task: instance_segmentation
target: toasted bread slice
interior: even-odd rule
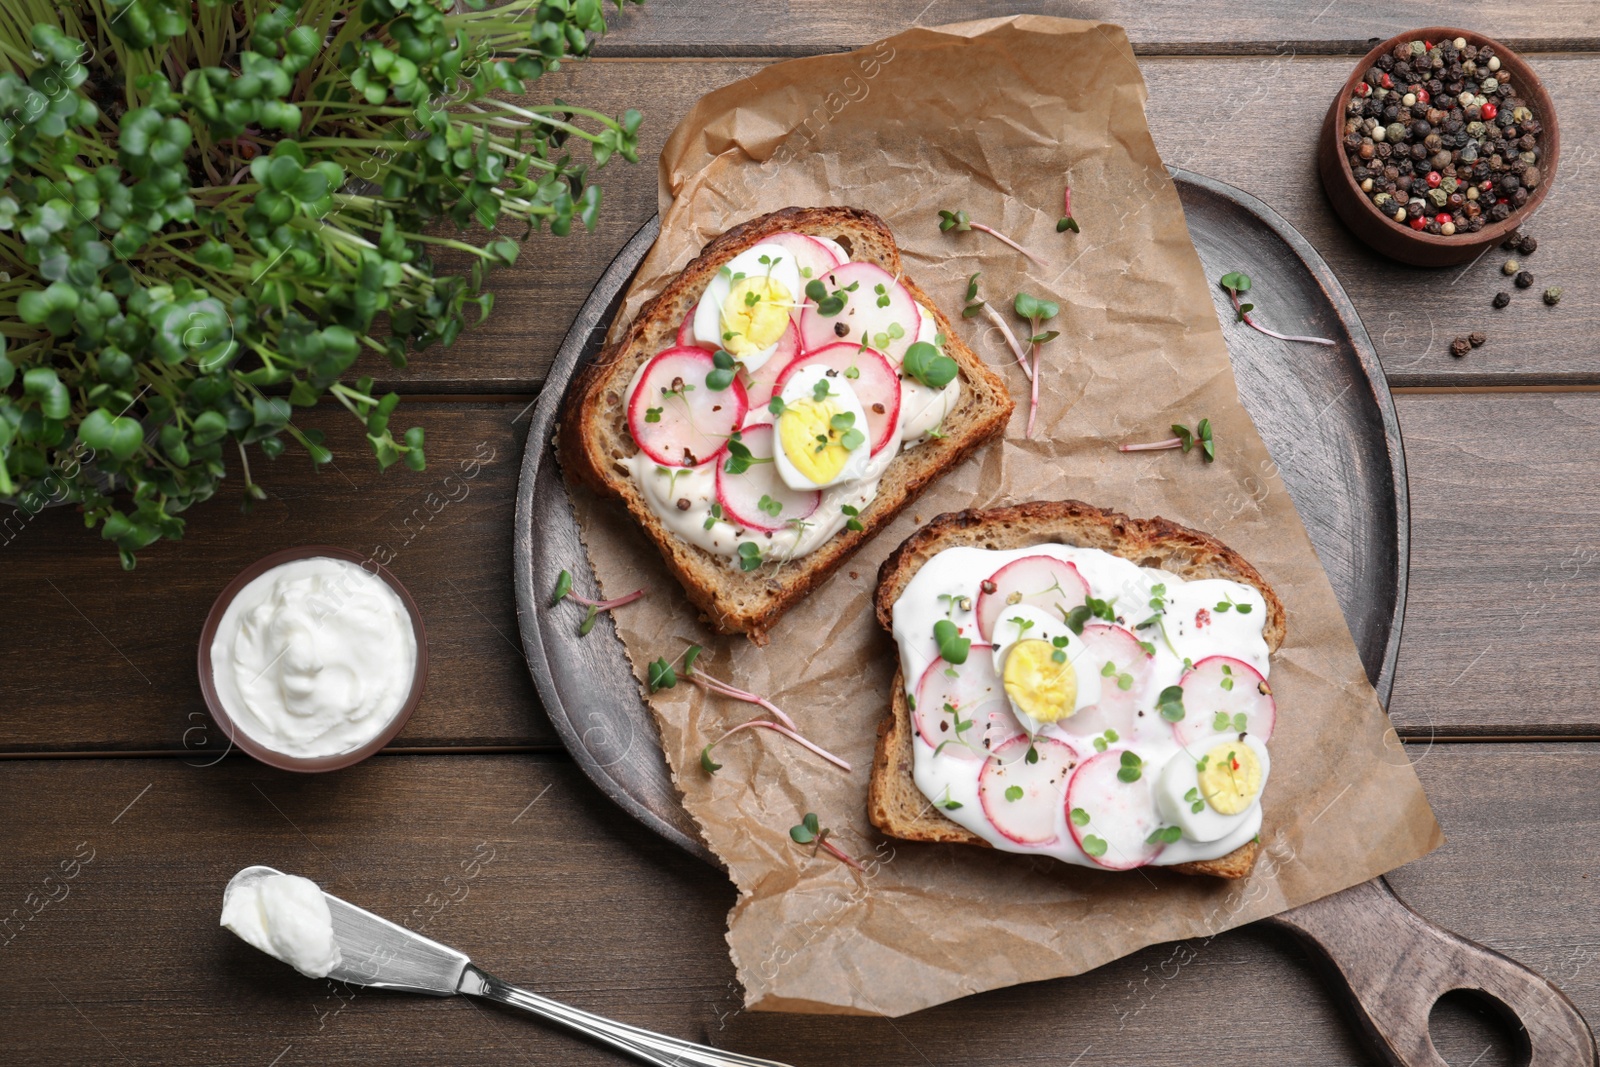
[[[910,537],[886,559],[880,570],[875,603],[878,620],[885,629],[892,629],[892,608],[907,584],[925,562],[946,548],[964,546],[1003,550],[1050,543],[1096,548],[1145,566],[1162,568],[1184,579],[1225,578],[1255,587],[1265,599],[1267,614],[1264,636],[1270,652],[1281,647],[1285,633],[1285,614],[1282,603],[1257,570],[1240,555],[1211,536],[1162,519],[1135,519],[1076,501],[1024,503],[1016,506],[942,514]],[[913,778],[913,734],[900,671],[896,672],[890,711],[880,725],[868,796],[869,818],[885,834],[912,841],[949,842],[990,846],[984,839],[948,819],[922,795]],[[1172,865],[1165,870],[1234,879],[1248,876],[1261,846],[1253,841],[1218,859]]]
[[[571,388],[558,436],[559,459],[569,476],[622,503],[658,548],[668,567],[709,625],[721,633],[744,633],[759,644],[779,616],[817,587],[938,475],[956,465],[982,443],[1002,432],[1015,406],[1004,383],[959,337],[938,305],[903,274],[898,250],[886,224],[870,212],[846,207],[790,208],[753,219],[719,236],[647,305],[617,342],[607,347]],[[653,512],[622,464],[638,450],[627,428],[624,396],[634,373],[647,360],[673,343],[675,332],[722,264],[770,235],[787,231],[830,237],[846,248],[853,260],[871,261],[899,278],[915,300],[932,310],[962,379],[961,403],[945,418],[944,434],[896,457],[887,467],[874,500],[860,513],[861,531],[842,530],[812,553],[781,566],[768,563],[746,574],[731,568],[727,560],[674,536]]]

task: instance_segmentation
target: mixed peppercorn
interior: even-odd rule
[[[1493,49],[1457,39],[1438,42],[1418,40],[1400,44],[1379,58],[1358,83],[1347,105],[1342,142],[1355,181],[1382,214],[1396,224],[1436,235],[1475,233],[1489,223],[1507,219],[1528,200],[1541,181],[1540,120],[1524,102]]]

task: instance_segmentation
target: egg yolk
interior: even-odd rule
[[[1016,643],[1007,655],[1003,671],[1003,683],[1007,695],[1025,713],[1038,722],[1055,722],[1074,714],[1077,694],[1076,673],[1071,663],[1066,660],[1065,652],[1046,640],[1029,639]]]
[[[790,320],[788,305],[792,296],[783,285],[767,277],[747,277],[733,283],[721,309],[724,348],[735,357],[753,355],[775,344],[789,326]]]
[[[796,469],[807,479],[818,485],[826,484],[839,475],[848,461],[851,452],[839,441],[843,434],[831,426],[831,419],[843,410],[832,400],[801,399],[787,405],[777,422],[778,437],[782,448]]]
[[[1201,795],[1212,808],[1223,815],[1236,815],[1246,811],[1261,791],[1262,781],[1261,765],[1255,752],[1244,743],[1224,743],[1213,747],[1206,755],[1204,769],[1198,772],[1198,782]]]

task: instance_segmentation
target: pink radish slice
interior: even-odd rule
[[[712,354],[701,348],[671,348],[655,356],[646,366],[629,403],[628,418],[629,431],[642,451],[662,466],[677,467],[696,466],[721,455],[732,432],[740,425],[749,406],[744,385],[736,378],[726,390],[712,390],[706,384],[706,376],[714,367]],[[657,421],[648,421],[652,409],[657,413]],[[673,392],[675,382],[683,391]]]
[[[1078,754],[1071,746],[1061,741],[1045,737],[1030,738],[1025,735],[1010,740],[993,751],[980,773],[979,794],[986,815],[998,831],[1008,839],[1020,844],[1041,846],[1055,843],[1058,838],[1058,821],[1067,790],[1068,781],[1077,762]],[[1037,753],[1036,763],[1026,761],[1030,746]],[[1006,795],[1014,787],[1020,788],[1022,793],[1013,800]]]
[[[1178,743],[1186,746],[1203,737],[1220,732],[1238,732],[1232,718],[1239,714],[1245,715],[1245,730],[1264,741],[1269,740],[1275,728],[1276,713],[1275,702],[1268,683],[1254,667],[1236,658],[1218,655],[1202,659],[1183,675],[1179,683],[1184,692],[1185,717],[1172,725]],[[1226,714],[1231,722],[1218,729],[1217,716],[1219,712]]]
[[[761,242],[777,244],[789,251],[804,283],[811,279],[821,277],[843,262],[829,248],[810,236],[794,232],[783,232],[764,238]],[[794,294],[797,301],[802,298],[802,294]]]
[[[807,352],[794,359],[778,376],[773,391],[780,394],[790,377],[804,367],[820,365],[838,371],[836,382],[853,390],[865,412],[872,443],[872,453],[877,454],[889,443],[898,424],[902,393],[898,374],[883,355],[872,349],[862,349],[857,344],[840,343]]]
[[[831,316],[821,315],[813,302],[803,310],[800,320],[802,350],[808,352],[842,341],[879,348],[898,366],[919,332],[921,316],[909,292],[882,268],[867,262],[850,262],[830,271],[820,279],[829,293],[856,285],[855,289],[844,293],[846,304],[839,313]],[[888,338],[892,325],[899,325],[900,337]],[[878,335],[885,335],[886,340],[880,345]]]
[[[984,640],[992,640],[995,623],[1007,607],[1026,604],[1038,607],[1053,615],[1062,615],[1083,604],[1089,593],[1088,585],[1074,565],[1047,555],[1033,555],[1014,560],[999,569],[981,586],[976,606],[979,631]],[[993,591],[987,591],[992,583]]]
[[[1085,626],[1081,635],[1085,650],[1073,661],[1078,674],[1091,673],[1097,676],[1101,695],[1095,704],[1087,705],[1060,725],[1073,734],[1091,737],[1113,728],[1124,741],[1133,741],[1160,731],[1164,722],[1153,709],[1156,695],[1151,692],[1151,680],[1154,670],[1154,656],[1146,652],[1135,635],[1124,627],[1105,623],[1092,623]],[[1124,690],[1119,683],[1124,675],[1132,680],[1130,686]],[[1113,672],[1108,675],[1102,672],[1108,663]]]
[[[694,336],[693,329],[694,309],[692,308],[678,329],[676,336],[676,346],[681,347],[699,347],[711,352],[715,350],[713,345],[697,341]]]
[[[1000,680],[993,668],[993,647],[974,643],[970,648],[967,662],[954,668],[942,659],[937,659],[928,667],[917,685],[913,715],[921,738],[936,749],[949,740],[941,752],[963,759],[978,760],[1010,739],[1023,733],[1014,716]],[[963,721],[972,721],[973,725],[960,734],[965,744],[958,743],[954,719],[945,705],[955,709]],[[953,678],[946,669],[953,669]]]
[[[772,355],[755,372],[745,371],[747,392],[751,409],[763,420],[770,421],[770,414],[764,410],[774,394],[777,380],[798,355],[799,341],[797,328],[791,323],[781,336]]]
[[[1068,823],[1075,841],[1094,863],[1112,869],[1125,870],[1147,864],[1161,852],[1164,845],[1148,843],[1147,838],[1160,824],[1154,793],[1155,768],[1146,763],[1139,778],[1130,784],[1119,777],[1124,750],[1114,749],[1092,757],[1079,765],[1071,780],[1066,796]],[[1072,816],[1076,812],[1087,813],[1088,821],[1080,825],[1081,813],[1076,820]]]
[[[739,525],[763,532],[776,532],[783,529],[790,520],[808,518],[821,503],[821,491],[797,491],[788,487],[777,474],[776,465],[772,463],[774,430],[769,423],[745,427],[740,433],[740,442],[750,449],[753,458],[770,462],[754,463],[743,473],[728,474],[725,462],[718,462],[716,470],[717,496],[728,518]],[[782,506],[775,516],[763,512],[758,505],[764,496]]]

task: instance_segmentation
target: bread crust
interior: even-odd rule
[[[1030,502],[1007,507],[942,514],[906,539],[882,564],[874,602],[879,625],[892,630],[892,607],[918,569],[941,550],[962,546],[1007,549],[1047,543],[1059,543],[1097,548],[1144,565],[1161,567],[1185,578],[1226,578],[1253,586],[1264,596],[1267,614],[1264,634],[1270,651],[1276,652],[1283,642],[1287,622],[1282,602],[1257,570],[1246,559],[1214,537],[1162,518],[1137,519],[1074,500]],[[874,826],[890,836],[913,841],[958,843],[992,847],[988,841],[950,820],[923,797],[913,778],[913,732],[902,673],[896,670],[889,710],[879,726],[868,795],[868,815]],[[1259,843],[1253,840],[1226,855],[1212,860],[1170,865],[1164,868],[1178,873],[1236,879],[1248,876],[1260,851]]]
[[[1004,383],[954,332],[946,315],[902,270],[898,249],[886,224],[874,214],[854,207],[788,207],[735,226],[706,244],[699,255],[643,307],[617,342],[607,346],[570,388],[557,434],[557,456],[568,477],[620,502],[647,535],[706,623],[720,633],[744,633],[760,645],[779,616],[815,589],[939,475],[958,464],[982,444],[1002,432],[1015,406]],[[833,237],[851,249],[852,259],[872,261],[898,277],[916,301],[933,310],[939,330],[947,337],[947,353],[958,362],[963,385],[962,400],[946,419],[947,435],[896,457],[887,468],[877,496],[860,514],[862,531],[842,530],[815,551],[779,569],[768,563],[749,573],[737,572],[721,557],[676,537],[658,518],[619,462],[638,451],[627,431],[623,400],[630,379],[643,362],[669,345],[678,326],[724,262],[772,234],[788,231]]]

